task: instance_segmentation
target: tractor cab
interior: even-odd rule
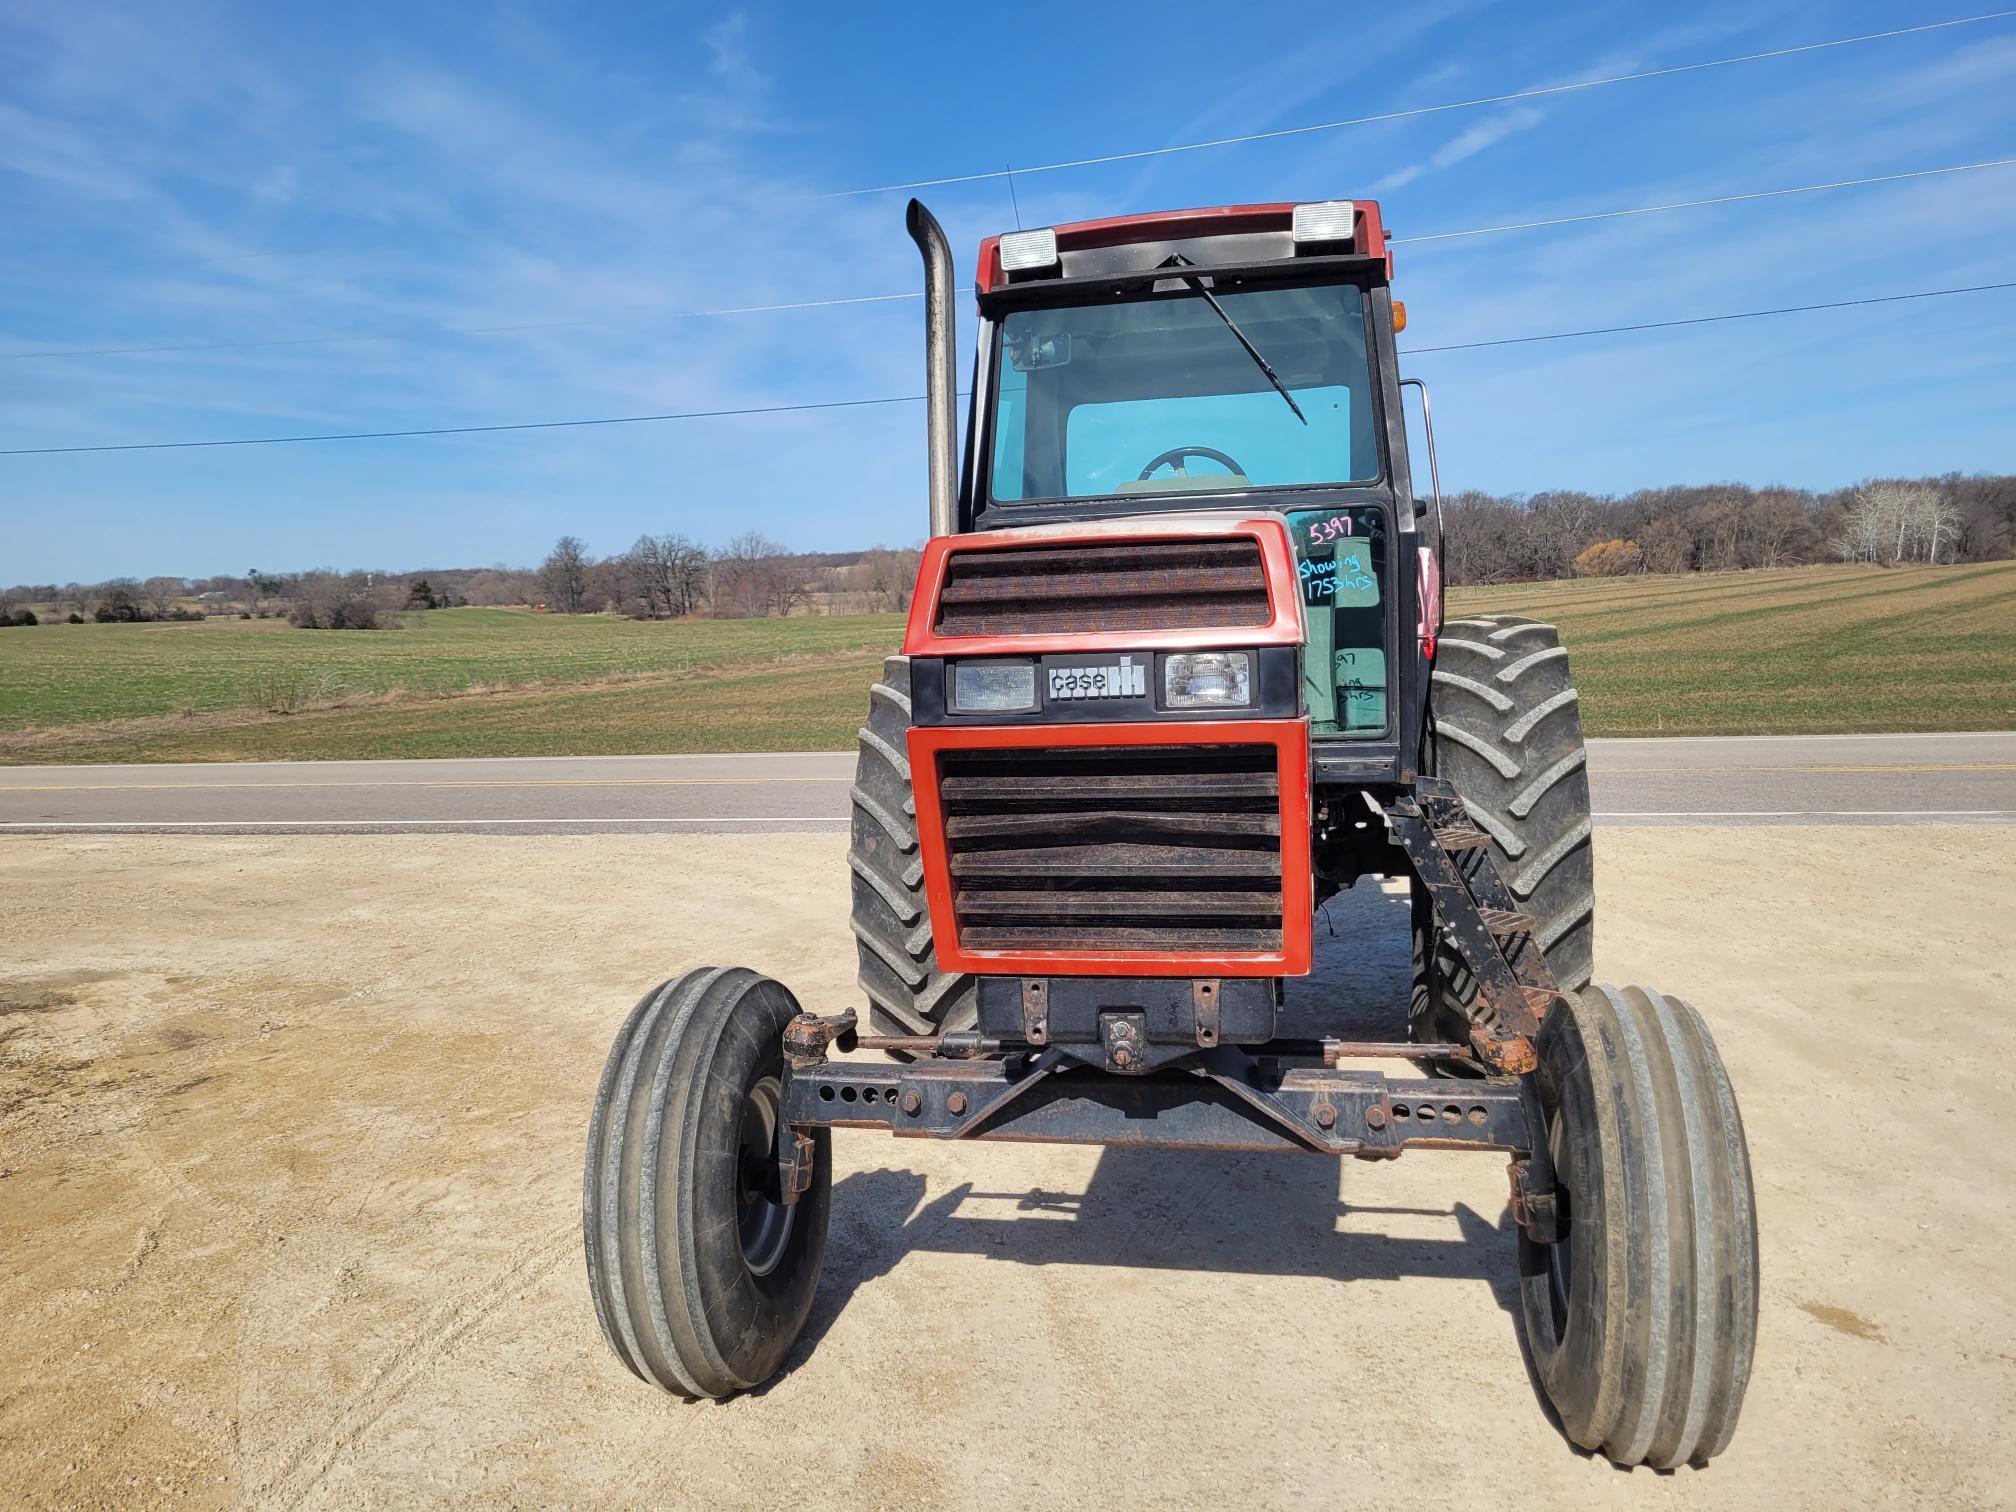
[[[1156,527],[1183,516],[1265,514],[1288,531],[1304,632],[1296,693],[1309,719],[1316,776],[1356,782],[1401,779],[1417,748],[1438,581],[1410,478],[1393,335],[1405,312],[1390,295],[1392,262],[1376,203],[1338,201],[1177,211],[1006,233],[981,243],[974,289],[980,318],[966,459],[945,533],[1012,531],[1100,519]],[[911,223],[929,262],[934,225],[918,206]]]

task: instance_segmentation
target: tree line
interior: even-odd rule
[[[1886,564],[1980,561],[2016,557],[2016,476],[1951,474],[1936,478],[1875,480],[1832,492],[1734,484],[1665,487],[1611,497],[1567,490],[1509,497],[1471,490],[1444,499],[1444,579],[1458,585],[1583,576],[1776,568],[1832,561]]]
[[[205,577],[116,578],[96,583],[26,584],[0,589],[0,625],[32,625],[43,619],[124,623],[219,617],[284,618],[303,628],[372,629],[398,626],[408,611],[459,606],[532,607],[545,612],[618,614],[644,620],[706,615],[725,618],[907,610],[920,554],[915,547],[831,553],[795,553],[753,530],[712,548],[678,534],[642,535],[625,551],[597,557],[576,535],[562,536],[538,567],[445,568],[403,572],[316,570],[283,574],[259,570]]]
[[[918,549],[880,547],[853,553],[795,553],[755,530],[710,549],[681,534],[642,535],[625,551],[597,558],[577,536],[563,535],[532,576],[530,600],[547,610],[564,613],[620,613],[645,620],[707,614],[723,618],[786,616],[836,604],[872,611],[907,610],[919,559]]]
[[[641,534],[627,549],[598,556],[576,535],[562,536],[539,566],[377,571],[224,574],[194,579],[170,576],[0,588],[0,625],[33,623],[39,618],[125,622],[213,616],[284,617],[314,628],[371,628],[401,623],[404,611],[461,605],[537,607],[547,612],[620,614],[642,619],[779,616],[808,612],[905,611],[920,556],[916,547],[828,553],[795,552],[754,530],[710,548],[682,534]],[[1454,585],[1556,578],[1787,567],[1827,561],[1942,564],[2016,557],[2016,476],[1947,474],[1942,477],[1874,480],[1835,492],[1728,484],[1671,486],[1612,496],[1565,490],[1515,496],[1468,490],[1444,499],[1444,577]]]

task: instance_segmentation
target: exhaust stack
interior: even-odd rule
[[[912,198],[906,210],[906,226],[923,259],[925,282],[927,442],[930,536],[952,535],[957,532],[955,451],[957,430],[954,407],[956,387],[956,343],[952,290],[953,268],[949,243],[938,221],[920,201]]]

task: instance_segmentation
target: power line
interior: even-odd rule
[[[429,437],[638,424],[660,422],[867,407],[922,401],[921,394],[885,397],[571,420],[509,423],[472,426],[434,427],[382,431],[165,442],[109,444],[64,447],[0,449],[0,456],[12,456],[257,446],[304,443]]]
[[[606,426],[869,407],[922,402],[924,395],[911,395],[572,420],[422,428],[381,431],[187,441],[0,449],[0,457],[210,448],[427,437]],[[1399,355],[1408,356],[1636,332],[1892,303],[2016,288],[2015,281],[1785,307],[1424,347],[1402,348]]]
[[[1058,171],[1237,145],[1475,108],[1784,57],[2011,18],[2016,10],[2002,10],[1878,32],[1606,77],[1340,120],[1030,166],[988,171],[823,193],[815,198],[852,197],[1011,177],[1015,174]],[[316,254],[323,249],[286,249],[198,259],[201,264],[214,265]],[[73,353],[0,354],[0,361],[12,356],[98,355],[131,351],[182,350],[186,348],[107,348]],[[314,340],[370,340],[399,338],[347,337]]]
[[[1827,310],[1833,310],[2016,288],[2016,281],[1758,310],[1595,328],[1408,349],[1401,353],[1408,356],[1664,329]]]
[[[1780,58],[2015,17],[2016,9],[2000,11],[1698,62],[1350,118],[1187,143],[1108,154],[1014,168],[1016,174],[1039,173],[1110,164],[1336,130],[1557,95],[1620,84]],[[851,197],[989,180],[1003,177],[1008,170],[1001,169],[830,192],[820,198]]]
[[[614,321],[552,321],[479,327],[434,327],[409,332],[375,333],[212,343],[174,343],[0,353],[0,362],[63,357],[172,353],[372,342],[400,342],[448,336],[486,335],[615,325]],[[921,292],[900,293],[673,312],[656,317],[662,320],[695,319],[855,305],[921,298]]]
[[[1633,207],[1538,220],[1461,229],[1388,239],[1396,246],[1420,244],[1748,202],[2016,166],[2014,157],[1860,178]],[[551,321],[493,326],[424,328],[404,333],[375,333],[208,343],[169,343],[0,353],[0,362],[110,355],[160,354],[416,340],[614,326],[615,321]],[[906,292],[671,312],[655,317],[664,321],[799,311],[921,299],[922,291]],[[626,330],[637,322],[622,322]]]
[[[1391,239],[1396,244],[1411,244],[1520,231],[1798,195],[2016,165],[2016,157],[1772,190],[1742,193],[1654,205]]]

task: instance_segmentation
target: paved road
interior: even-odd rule
[[[0,767],[0,831],[381,832],[448,830],[497,833],[744,832],[836,829],[844,827],[852,753],[775,754],[173,765]],[[1594,805],[1602,824],[2006,822],[2016,818],[2016,733],[1600,740],[1589,745]]]

